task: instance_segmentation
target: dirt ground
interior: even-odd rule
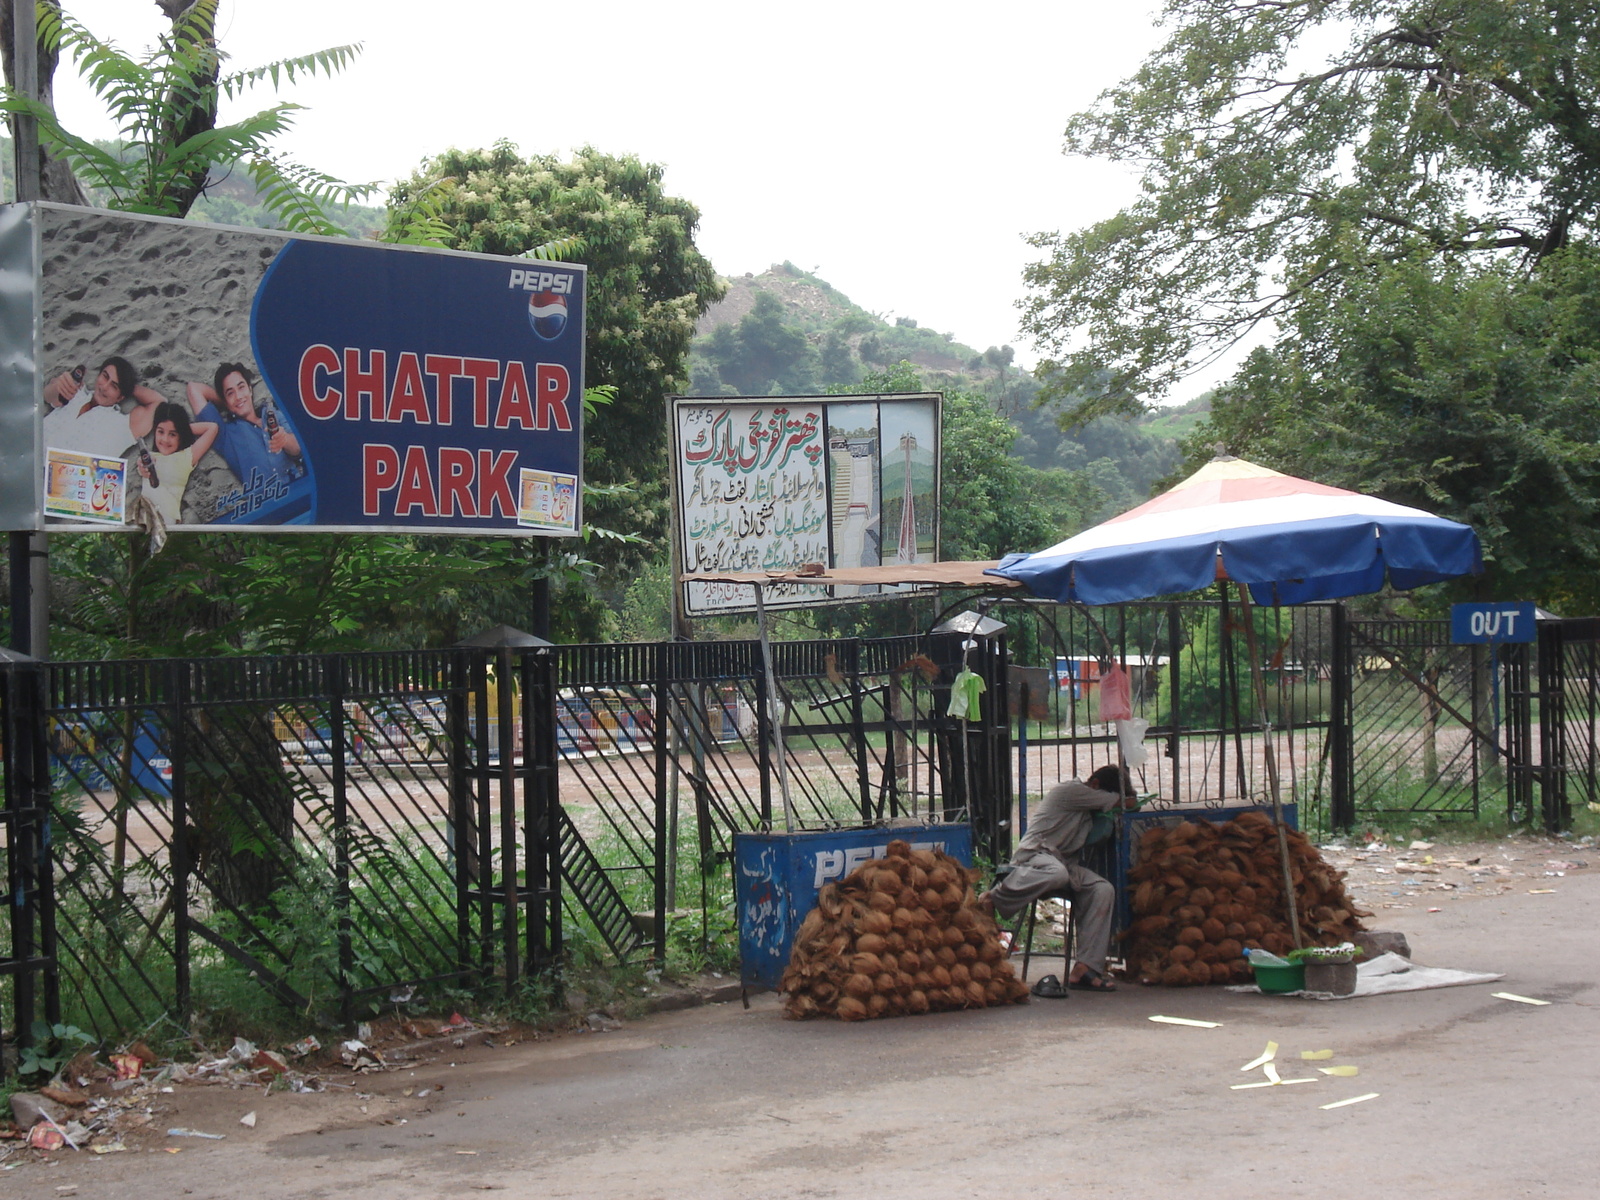
[[[486,1190],[541,1197],[927,1196],[1058,1195],[1069,1190],[1106,1197],[1340,1196],[1356,1192],[1461,1198],[1588,1197],[1597,1188],[1592,1115],[1600,1109],[1600,965],[1594,928],[1600,911],[1600,845],[1520,837],[1472,844],[1327,847],[1377,927],[1407,933],[1417,962],[1506,975],[1499,983],[1327,1003],[1231,993],[1222,989],[1139,989],[991,1010],[849,1024],[783,1021],[774,996],[655,1015],[606,1031],[458,1048],[434,1038],[419,1061],[373,1075],[327,1072],[339,1088],[311,1095],[187,1083],[155,1096],[152,1126],[120,1155],[58,1154],[0,1174],[0,1194],[25,1200],[72,1195],[137,1200],[186,1196],[232,1200],[463,1195]],[[1231,1090],[1270,1039],[1284,1079],[1316,1078],[1310,1085]],[[1358,1077],[1320,1076],[1299,1052],[1328,1049]],[[162,1136],[172,1126],[226,1134],[221,1142]],[[1217,1029],[1151,1023],[1152,1014],[1219,1022]],[[1500,990],[1550,1001],[1540,1008],[1493,997]],[[1319,1106],[1369,1092],[1377,1098],[1330,1111]]]

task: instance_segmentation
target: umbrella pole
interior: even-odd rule
[[[1273,736],[1273,727],[1268,708],[1267,695],[1259,652],[1258,640],[1253,621],[1253,607],[1246,584],[1235,581],[1239,594],[1252,680],[1264,727],[1264,756],[1277,839],[1294,946],[1298,949],[1303,944],[1280,796],[1280,787]]]

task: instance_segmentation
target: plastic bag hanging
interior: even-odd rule
[[[979,720],[981,716],[981,697],[986,690],[986,684],[983,678],[964,665],[952,682],[950,699],[947,714],[961,720],[972,721]]]
[[[1131,684],[1130,677],[1120,664],[1113,663],[1100,677],[1098,685],[1100,722],[1109,724],[1118,721],[1130,720],[1133,716],[1131,704]]]
[[[1132,718],[1125,720],[1119,720],[1115,723],[1124,765],[1130,769],[1137,769],[1143,766],[1148,758],[1149,749],[1143,742],[1150,723],[1146,718]]]

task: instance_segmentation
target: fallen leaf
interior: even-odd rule
[[[1380,1093],[1369,1093],[1319,1106],[1323,1110],[1334,1109],[1367,1101],[1378,1097]]]

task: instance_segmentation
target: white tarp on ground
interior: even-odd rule
[[[1492,982],[1502,979],[1504,974],[1471,972],[1425,966],[1411,962],[1396,954],[1388,953],[1357,966],[1357,983],[1353,993],[1345,995],[1306,991],[1280,994],[1302,998],[1322,1000],[1342,1000],[1374,995]],[[1229,991],[1261,994],[1257,985],[1252,984],[1229,987]]]

